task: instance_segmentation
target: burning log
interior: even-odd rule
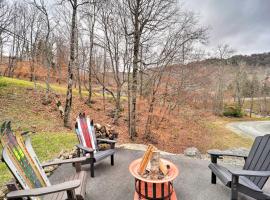
[[[144,155],[141,163],[140,166],[138,173],[141,175],[143,175],[146,169],[147,165],[148,164],[150,159],[151,159],[153,152],[153,150],[154,146],[152,145],[148,145],[148,147]]]
[[[165,177],[168,173],[168,170],[169,166],[164,165],[164,164],[160,158],[160,153],[157,149],[157,148],[152,145],[148,145],[148,147],[143,157],[139,167],[138,172],[142,177],[146,178],[150,178],[154,180],[157,179],[161,179]]]

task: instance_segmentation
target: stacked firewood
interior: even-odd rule
[[[138,173],[144,178],[155,180],[159,179],[163,179],[168,173],[168,171],[170,167],[169,165],[166,166],[162,161],[160,158],[160,153],[157,148],[152,145],[148,145],[148,147],[143,157],[138,170]]]
[[[114,139],[118,138],[118,133],[114,128],[114,127],[108,124],[104,125],[101,125],[97,123],[94,124],[95,129],[95,133],[97,138],[108,138],[113,140]]]
[[[97,138],[103,138],[101,139],[107,138],[113,140],[117,139],[118,135],[118,132],[115,131],[114,127],[111,127],[113,126],[106,124],[108,125],[101,125],[97,123],[95,125],[94,123],[95,133]],[[99,149],[100,150],[106,150],[110,148],[110,145],[107,143],[100,143],[99,145],[98,143]]]

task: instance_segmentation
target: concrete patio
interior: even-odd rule
[[[115,158],[115,166],[111,167],[109,158],[96,165],[95,178],[90,178],[90,172],[88,176],[86,200],[129,200],[133,199],[134,191],[134,180],[128,170],[129,163],[143,155],[142,151],[118,149]],[[178,200],[228,200],[230,196],[230,190],[224,186],[219,180],[216,185],[211,185],[210,180],[210,171],[208,168],[209,161],[195,159],[191,159],[181,155],[167,155],[162,157],[170,160],[178,166],[180,174],[174,182],[174,186],[177,194]],[[50,178],[53,183],[57,183],[62,182],[64,177],[68,174],[74,173],[74,168],[70,165],[64,165],[59,167]],[[239,200],[250,200],[250,198],[240,195]],[[265,186],[269,192],[269,183]],[[89,170],[87,165],[84,169]]]

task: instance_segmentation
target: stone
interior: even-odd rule
[[[4,199],[5,195],[5,194],[1,189],[0,191],[0,199]]]
[[[51,172],[55,170],[55,167],[51,166],[49,166],[44,169],[45,173],[47,173]]]
[[[62,156],[65,158],[63,159],[68,159],[70,154],[69,152],[65,152]]]
[[[184,155],[190,157],[192,157],[201,158],[201,154],[199,150],[195,147],[191,147],[184,150]]]

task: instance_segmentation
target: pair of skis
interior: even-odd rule
[[[17,134],[15,136],[11,129],[10,122],[4,122],[1,128],[0,134],[0,140],[3,147],[3,158],[6,163],[10,169],[16,177],[24,189],[34,188],[38,188],[43,187],[47,185],[46,181],[41,174],[36,164],[27,150],[22,139],[21,135]]]

